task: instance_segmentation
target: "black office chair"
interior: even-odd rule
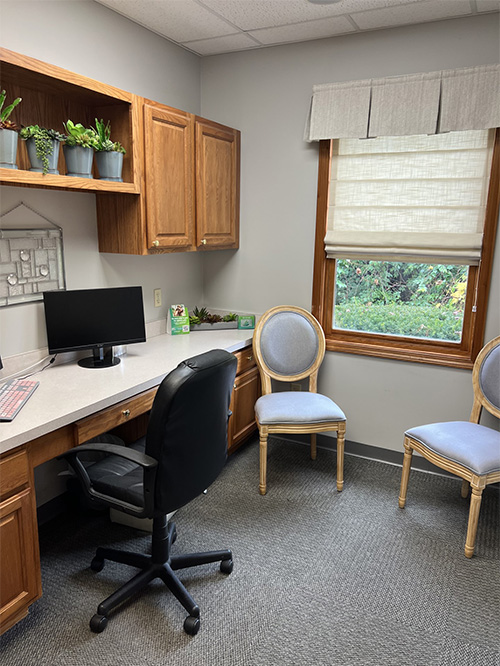
[[[62,456],[67,459],[82,483],[87,496],[101,505],[112,507],[134,516],[153,518],[152,556],[99,547],[90,567],[95,571],[101,571],[106,559],[140,568],[140,572],[100,604],[90,623],[91,630],[98,633],[105,629],[110,611],[159,577],[189,613],[184,623],[184,631],[195,636],[200,626],[198,606],[174,572],[178,569],[220,561],[220,570],[228,575],[233,569],[232,552],[227,550],[171,556],[171,547],[176,538],[175,524],[167,520],[167,515],[185,505],[204,491],[219,475],[227,459],[227,430],[230,400],[237,366],[236,356],[222,350],[213,350],[184,361],[164,379],[160,385],[152,407],[146,436],[129,447],[106,443],[87,443],[70,450]],[[100,459],[92,464],[88,464],[88,452],[95,452]]]

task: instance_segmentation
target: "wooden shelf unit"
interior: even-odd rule
[[[95,118],[111,121],[113,139],[120,142],[126,150],[123,168],[123,183],[98,180],[96,172],[93,179],[70,177],[65,176],[66,168],[62,148],[59,155],[58,169],[61,175],[45,175],[29,171],[30,165],[24,140],[19,140],[17,163],[20,169],[0,169],[0,183],[7,185],[17,185],[40,188],[102,192],[139,193],[140,186],[139,157],[137,142],[135,138],[138,132],[137,98],[132,94],[47,63],[0,48],[1,85],[7,92],[6,103],[10,103],[18,96],[23,100],[13,111],[11,119],[21,125],[38,125],[64,132],[63,123],[70,119],[75,123],[79,122],[86,126],[95,126]]]

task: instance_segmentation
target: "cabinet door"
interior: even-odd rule
[[[28,489],[1,503],[0,510],[0,633],[6,630],[16,622],[27,614],[29,605],[41,594],[41,587],[38,554],[37,532],[30,490]]]
[[[146,207],[146,222],[148,245],[149,249],[160,248],[186,250],[194,248],[194,120],[192,115],[166,107],[160,107],[144,104],[145,153]]]
[[[196,118],[196,244],[198,249],[214,249],[237,248],[239,244],[239,182],[240,160],[240,132],[207,120]]]
[[[236,377],[234,387],[230,408],[232,412],[229,424],[228,453],[232,453],[256,428],[255,416],[254,409],[255,403],[260,393],[260,381],[259,372],[257,366],[242,374]]]

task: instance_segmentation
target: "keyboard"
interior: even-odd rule
[[[14,379],[5,383],[0,389],[0,421],[12,421],[28,400],[39,385],[38,381],[26,379]]]

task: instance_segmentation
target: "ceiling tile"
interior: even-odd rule
[[[177,42],[196,40],[235,33],[235,28],[193,0],[96,0],[100,3],[142,25]]]
[[[246,31],[291,24],[336,16],[347,13],[378,8],[385,8],[404,3],[411,4],[422,0],[343,0],[338,3],[330,5],[314,5],[305,0],[198,0],[202,4],[218,13],[239,28]]]
[[[427,0],[423,2],[402,6],[361,12],[351,14],[354,21],[362,30],[373,29],[425,22],[472,14],[470,2],[466,0]]]
[[[203,56],[212,55],[260,47],[262,45],[244,33],[238,33],[232,35],[209,39],[184,43],[185,47]]]
[[[311,21],[306,23],[269,28],[252,31],[248,33],[266,45],[284,43],[303,41],[323,38],[355,31],[355,29],[348,19],[344,17],[337,17]]]

